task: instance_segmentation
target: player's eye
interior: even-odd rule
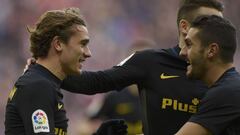
[[[89,43],[89,39],[83,39],[85,40],[81,40],[80,43],[83,47],[87,45]]]
[[[192,43],[189,39],[185,39],[185,41],[187,48],[191,48],[192,44]]]

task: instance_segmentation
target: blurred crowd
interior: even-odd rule
[[[155,42],[157,47],[161,48],[165,48],[173,46],[177,44],[177,32],[176,15],[179,4],[179,0],[102,0],[18,0],[0,0],[0,91],[0,135],[4,135],[4,120],[5,106],[9,92],[17,78],[22,74],[27,58],[31,57],[29,50],[29,46],[28,33],[25,27],[33,25],[40,15],[47,10],[51,10],[68,7],[79,7],[85,19],[86,19],[91,38],[89,46],[92,52],[92,57],[85,63],[84,70],[96,70],[109,68],[117,64],[127,56],[129,46],[137,40],[146,40]],[[77,135],[80,129],[88,129],[84,125],[86,109],[91,102],[93,98],[98,98],[102,96],[100,95],[91,96],[75,95],[64,91],[65,97],[65,104],[68,116],[70,120],[69,125],[69,134]],[[238,0],[221,0],[225,5],[225,16],[233,22],[238,30],[238,41],[240,41],[239,31],[240,25],[239,9],[240,1]],[[240,69],[240,61],[238,60],[240,57],[239,46],[236,58],[236,65],[237,69]]]

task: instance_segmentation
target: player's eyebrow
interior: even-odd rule
[[[80,43],[84,45],[87,45],[88,44],[90,40],[86,38],[86,39],[81,40]]]

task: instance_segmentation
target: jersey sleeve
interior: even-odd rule
[[[145,75],[146,77],[146,70],[144,70],[144,65],[145,67],[143,60],[141,60],[143,56],[141,54],[137,53],[129,57],[123,61],[117,66],[114,66],[113,68],[101,71],[94,72],[84,71],[80,75],[74,76],[69,76],[65,79],[64,80],[61,87],[66,90],[71,92],[91,95],[92,94],[101,93],[113,90],[120,90],[129,85],[141,82],[144,77]]]
[[[239,97],[238,99],[236,95],[233,91],[235,90],[231,90],[224,88],[226,89],[221,89],[215,90],[217,89],[211,89],[207,92],[205,96],[201,101],[200,106],[198,112],[191,117],[189,121],[200,124],[202,126],[208,129],[212,134],[216,135],[221,133],[222,132],[231,124],[238,118],[240,117],[240,108],[239,101],[240,103]]]
[[[31,134],[50,135],[54,135],[54,117],[55,97],[54,90],[48,82],[36,82],[28,85],[19,87],[17,90],[17,101],[17,109],[22,120],[24,125],[24,127],[26,134]]]

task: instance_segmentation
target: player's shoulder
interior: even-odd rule
[[[167,65],[173,67],[185,68],[186,66],[186,61],[179,57],[178,52],[179,54],[179,49],[176,47],[173,48],[163,49],[150,49],[139,51],[136,52],[129,56],[125,59],[119,64],[117,65],[137,65],[138,67],[142,67],[146,68],[146,65],[152,65],[156,64]]]
[[[40,74],[36,72],[27,72],[24,74],[16,81],[15,86],[16,87],[19,89],[26,91],[24,92],[36,93],[40,92],[43,93],[48,92],[50,91],[48,90],[53,88],[51,82],[43,76]]]
[[[140,52],[139,51],[139,56],[140,55],[146,59],[154,63],[161,63],[165,65],[169,65],[170,66],[183,68],[186,67],[186,61],[179,56],[179,47],[176,46],[176,47],[164,49],[155,49],[147,50]]]
[[[148,50],[137,51],[131,55],[130,54],[129,59],[131,59],[137,61],[141,61],[142,64],[142,61],[147,62],[158,60],[162,58],[166,57],[165,54],[164,50],[162,49],[146,49]]]
[[[178,54],[179,54],[179,48],[177,47],[172,47],[174,48],[170,48],[164,49],[165,48],[150,49],[139,51],[138,51],[134,54],[140,57],[149,58],[153,58],[153,57],[157,59],[165,58],[172,59],[177,59],[179,60],[180,58]]]
[[[165,49],[161,49],[159,48],[157,49],[149,49],[138,51],[135,52],[136,55],[143,56],[148,56],[149,54],[149,56],[153,55],[166,54],[167,54],[166,50]]]
[[[36,85],[40,84],[43,85],[47,84],[46,85],[50,84],[50,83],[45,77],[40,74],[36,72],[32,72],[31,71],[24,73],[22,76],[21,75],[17,81],[18,84],[23,85]]]
[[[240,76],[238,72],[233,68],[231,69],[222,75],[222,77],[211,87],[209,91],[208,90],[209,95],[215,95],[217,97],[223,97],[221,98],[226,99],[227,97],[231,98],[236,97],[240,100]]]
[[[141,67],[142,65],[146,65],[145,64],[150,62],[151,61],[151,57],[152,57],[154,53],[153,54],[154,50],[152,49],[146,49],[148,50],[137,51],[133,53],[121,61],[117,66],[128,65],[137,65]]]
[[[11,98],[15,101],[13,102],[18,102],[25,99],[29,99],[33,100],[38,98],[40,96],[46,98],[44,99],[51,98],[54,96],[55,92],[53,88],[49,82],[39,75],[29,75],[28,73],[23,75],[16,81],[16,82],[14,86],[14,94],[12,94]]]
[[[221,76],[221,78],[217,81],[216,85],[218,89],[234,88],[240,88],[240,75],[236,70],[234,67],[229,69]]]

